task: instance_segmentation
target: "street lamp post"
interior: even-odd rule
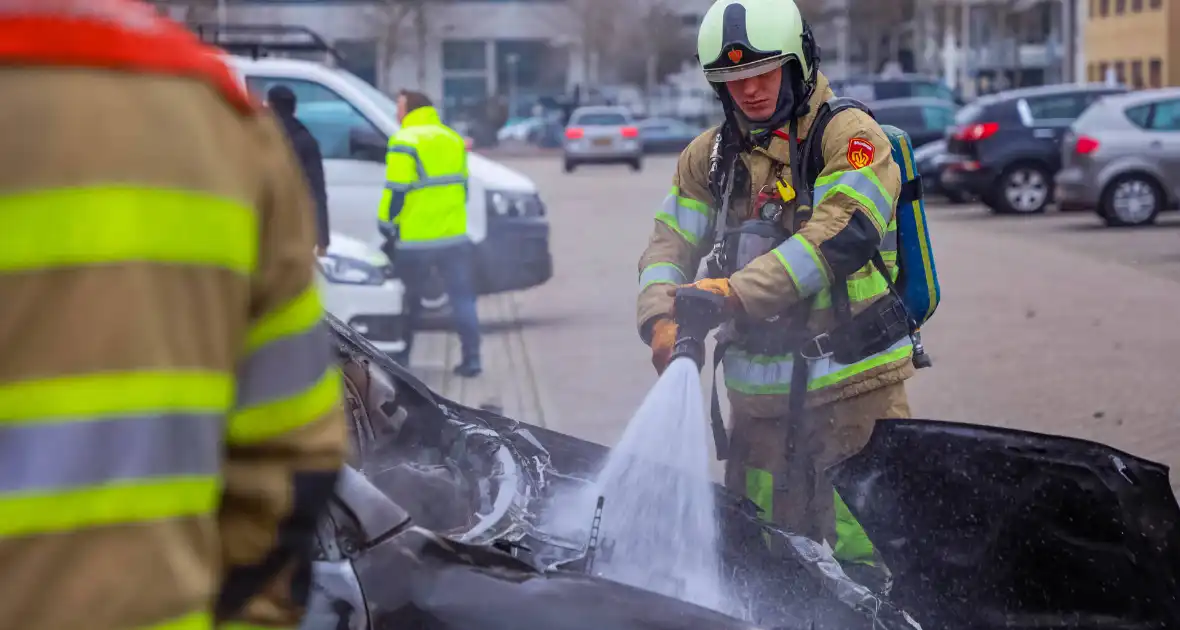
[[[515,53],[509,53],[506,57],[506,61],[508,65],[509,76],[508,95],[508,102],[509,118],[515,117],[515,111],[517,92],[517,69],[520,58],[519,54]]]

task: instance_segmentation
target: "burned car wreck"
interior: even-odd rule
[[[602,578],[594,564],[610,552],[610,540],[599,540],[596,521],[611,499],[603,496],[577,535],[549,528],[544,516],[553,501],[587,486],[608,454],[608,448],[443,399],[345,325],[329,316],[339,363],[345,375],[351,421],[352,458],[318,530],[312,598],[304,628],[368,630],[830,629],[991,628],[1180,628],[1180,515],[1163,466],[1090,442],[971,425],[915,420],[880,422],[867,449],[833,470],[833,480],[895,574],[892,589],[880,595],[846,577],[826,547],[766,525],[751,502],[715,487],[724,569],[737,602],[730,614]]]

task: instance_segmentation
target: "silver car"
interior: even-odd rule
[[[1055,198],[1061,208],[1094,210],[1110,226],[1146,225],[1154,222],[1159,212],[1174,207],[1180,198],[1180,106],[1180,87],[1141,91],[1105,97],[1092,105],[1075,121],[1063,139],[1063,166],[1055,178]]]
[[[632,170],[639,171],[642,167],[643,150],[639,130],[629,111],[623,107],[603,106],[589,106],[576,109],[570,116],[563,143],[565,172],[571,172],[582,164],[626,163],[630,165]]]

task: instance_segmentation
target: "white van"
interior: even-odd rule
[[[262,98],[270,87],[279,83],[291,89],[297,97],[296,115],[318,140],[324,160],[331,229],[380,248],[383,240],[377,229],[377,210],[385,181],[384,164],[388,137],[398,129],[394,100],[346,70],[310,61],[285,58],[231,56],[230,62],[252,92]],[[475,152],[469,155],[468,232],[475,247],[473,277],[478,293],[486,294],[525,289],[543,284],[553,275],[549,243],[549,222],[535,185],[528,178]]]

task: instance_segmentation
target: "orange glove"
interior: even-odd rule
[[[651,346],[652,354],[652,363],[658,374],[662,374],[670,360],[677,336],[677,326],[673,319],[661,318],[655,322],[652,328]]]
[[[705,278],[694,283],[686,285],[680,285],[676,288],[684,288],[691,287],[710,292],[725,298],[726,300],[726,308],[729,314],[740,313],[743,309],[741,302],[737,295],[733,292],[728,279],[724,278],[717,279],[713,278]]]

